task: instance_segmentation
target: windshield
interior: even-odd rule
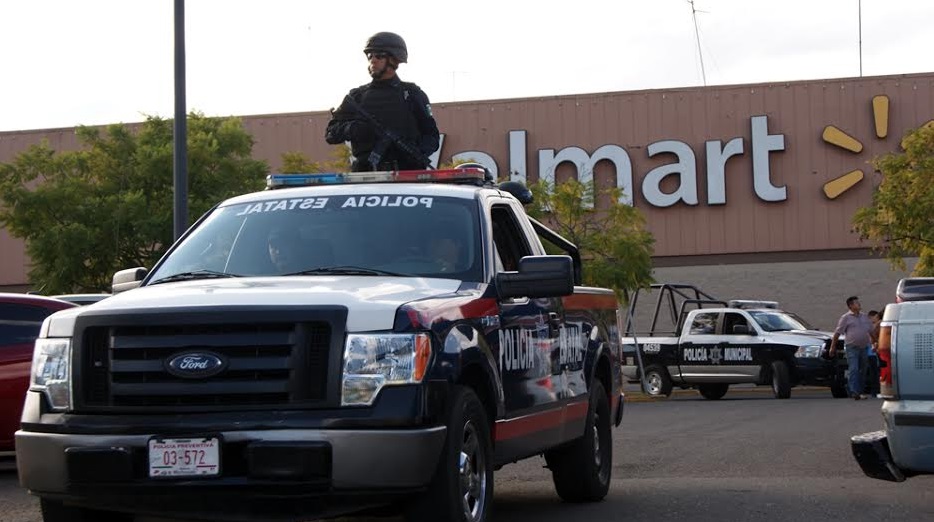
[[[798,316],[792,313],[780,311],[749,311],[749,313],[756,322],[763,330],[771,332],[780,331],[807,330],[814,328]]]
[[[150,282],[230,276],[265,276],[310,274],[405,275],[480,281],[482,274],[482,262],[477,204],[474,200],[450,197],[358,194],[326,197],[276,198],[275,192],[267,200],[222,207],[215,210],[164,261],[151,276]]]

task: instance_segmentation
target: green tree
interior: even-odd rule
[[[534,196],[534,201],[527,210],[531,216],[548,223],[557,232],[578,246],[582,255],[584,284],[612,288],[622,300],[626,299],[629,291],[644,287],[653,282],[651,256],[653,252],[654,238],[645,228],[645,219],[639,209],[618,202],[621,192],[617,187],[603,191],[600,201],[606,201],[606,205],[594,205],[598,198],[593,182],[582,183],[574,179],[552,186],[541,180],[530,186]]]
[[[28,280],[35,290],[46,294],[108,290],[115,270],[137,266],[152,266],[173,242],[173,121],[149,116],[144,123],[132,127],[120,124],[103,129],[80,127],[76,131],[83,148],[76,151],[55,152],[45,143],[31,147],[17,156],[11,164],[0,164],[0,223],[14,236],[25,240],[27,253],[31,261]],[[197,112],[188,117],[189,213],[193,221],[222,199],[262,188],[267,165],[250,157],[253,141],[238,118],[209,118]]]
[[[344,145],[332,147],[331,157],[329,160],[322,162],[311,161],[304,153],[295,151],[286,152],[282,154],[282,165],[280,172],[286,174],[312,173],[329,172],[350,172],[350,148]]]
[[[908,133],[902,141],[903,152],[889,154],[873,159],[873,166],[883,175],[882,182],[874,193],[871,205],[858,210],[853,219],[854,228],[863,238],[875,241],[877,245],[875,249],[883,251],[892,266],[903,271],[906,267],[904,257],[918,256],[919,260],[914,269],[913,276],[934,276],[934,122]]]

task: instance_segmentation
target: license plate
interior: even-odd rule
[[[149,477],[157,477],[215,476],[219,474],[220,466],[220,451],[218,438],[197,438],[158,438],[150,439],[148,448],[149,458]]]

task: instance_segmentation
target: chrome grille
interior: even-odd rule
[[[86,372],[82,406],[98,409],[169,410],[220,410],[236,407],[279,405],[308,405],[326,399],[331,325],[327,322],[245,322],[233,320],[221,323],[166,324],[90,326],[83,331],[83,367]],[[174,376],[166,370],[166,362],[176,355],[195,350],[206,350],[225,358],[228,366],[220,374],[205,378],[187,378]]]

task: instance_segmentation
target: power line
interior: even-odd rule
[[[694,4],[694,0],[687,0],[691,7],[697,45],[697,49],[700,63],[703,83],[704,86],[707,86],[705,69],[698,28],[696,14],[698,12],[695,8]]]

